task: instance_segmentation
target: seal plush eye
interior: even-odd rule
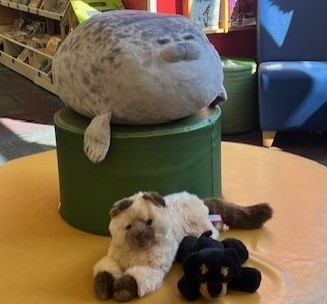
[[[157,42],[161,45],[168,43],[169,43],[170,40],[168,39],[157,39]]]
[[[183,38],[186,40],[191,40],[196,38],[192,35],[188,35]]]

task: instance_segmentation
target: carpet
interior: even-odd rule
[[[55,141],[53,121],[53,116],[56,111],[64,105],[62,103],[58,97],[40,87],[36,86],[33,82],[0,64],[0,164],[19,157],[55,148]]]

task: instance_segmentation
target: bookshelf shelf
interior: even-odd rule
[[[10,42],[17,45],[30,50],[31,51],[36,53],[42,56],[47,57],[47,58],[52,60],[53,58],[54,57],[50,55],[41,50],[36,49],[18,41],[16,41],[16,40],[6,36],[7,35],[0,34],[0,37],[2,37],[4,41]]]
[[[237,31],[247,31],[256,30],[256,25],[251,25],[247,26],[243,26],[235,27],[231,27],[227,30],[230,32]]]
[[[33,82],[51,92],[55,95],[55,90],[50,77],[49,78],[48,74],[41,71],[28,64],[25,63],[18,60],[14,57],[2,51],[0,51],[0,63],[1,63],[9,68],[33,81]]]
[[[223,33],[226,31],[222,28],[220,28],[217,26],[215,27],[208,27],[203,29],[204,33],[207,34]]]
[[[31,7],[27,5],[22,4],[4,0],[0,0],[0,4],[1,6],[5,6],[19,11],[24,12],[30,13],[35,15],[59,21],[64,17],[64,13],[61,14],[42,9]]]

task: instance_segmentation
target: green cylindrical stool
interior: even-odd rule
[[[220,118],[221,112],[219,108],[205,109],[190,117],[166,124],[151,126],[133,126],[111,125],[111,143],[109,152],[105,159],[99,164],[93,164],[85,155],[83,149],[83,134],[90,120],[80,115],[66,107],[58,111],[54,117],[57,146],[60,194],[60,212],[63,218],[71,225],[82,230],[97,234],[107,235],[109,220],[108,212],[115,201],[139,191],[153,190],[163,195],[184,190],[196,194],[200,197],[215,196],[221,196],[221,122]]]
[[[228,97],[227,102],[221,105],[222,115],[222,134],[228,134],[245,132],[254,128],[257,122],[257,77],[256,70],[258,69],[255,61],[251,59],[241,58],[230,58],[224,57],[222,60],[224,75],[224,85],[226,89]]]

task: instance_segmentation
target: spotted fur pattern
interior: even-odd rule
[[[63,102],[79,113],[90,118],[106,113],[112,113],[111,121],[123,124],[153,124],[166,122],[192,114],[211,103],[219,96],[225,99],[226,95],[223,85],[223,75],[220,57],[201,29],[185,17],[177,15],[157,14],[144,11],[123,10],[107,12],[93,16],[70,33],[60,46],[53,59],[53,81],[58,94]]]

